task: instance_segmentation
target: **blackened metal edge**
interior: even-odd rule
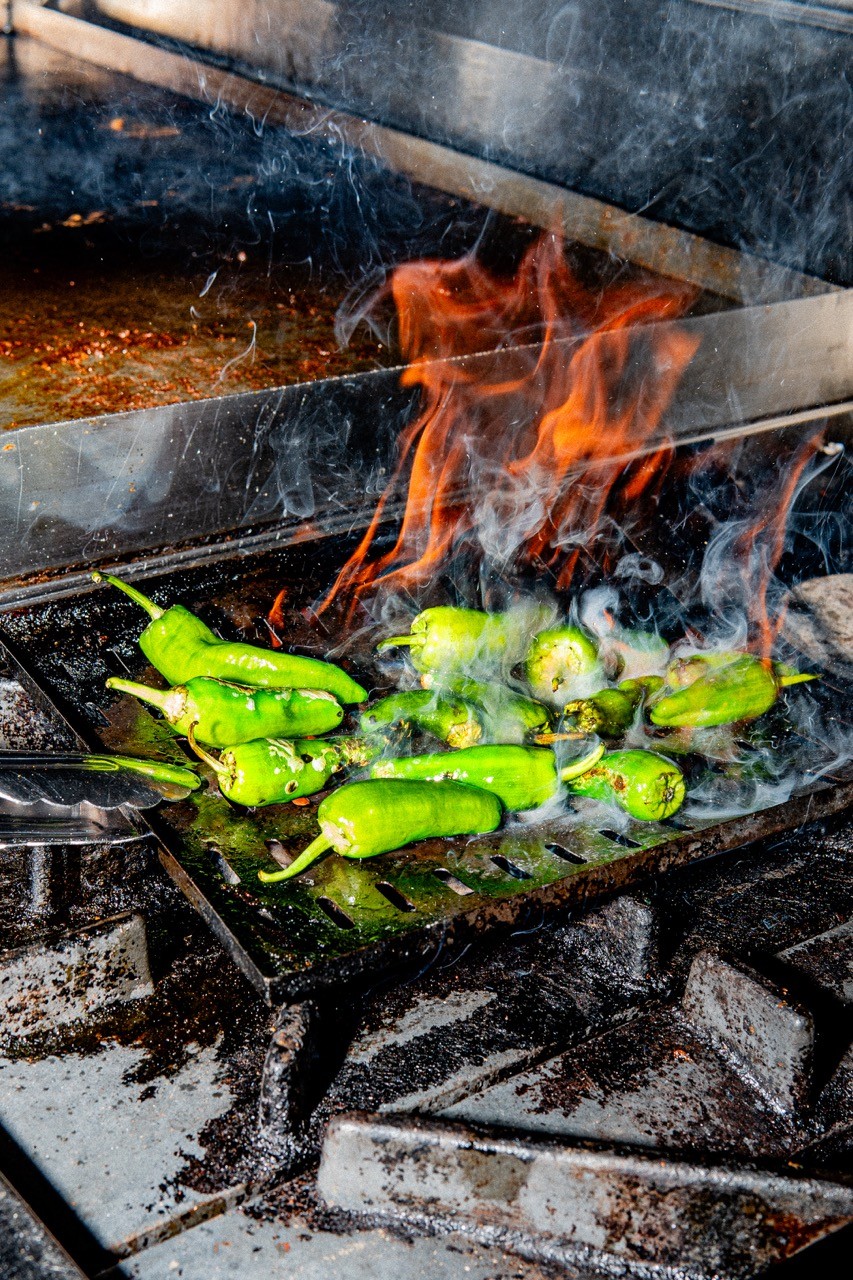
[[[362,947],[340,956],[314,963],[306,971],[273,972],[254,948],[234,933],[170,847],[169,833],[152,814],[152,826],[161,845],[160,858],[168,872],[214,931],[239,966],[271,1004],[300,1000],[320,990],[328,991],[368,975],[374,975],[427,956],[431,951],[465,942],[486,930],[514,926],[534,908],[546,915],[565,908],[580,907],[654,876],[741,848],[756,841],[789,832],[808,823],[832,816],[853,805],[853,781],[834,784],[820,783],[775,806],[639,850],[633,850],[609,862],[573,868],[547,886],[520,890],[510,898],[486,901],[466,910],[459,908],[440,920],[407,926],[403,917],[395,937]]]

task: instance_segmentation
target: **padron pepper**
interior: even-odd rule
[[[151,621],[139,637],[139,645],[146,657],[171,685],[178,685],[198,676],[212,677],[254,687],[315,689],[331,693],[343,704],[366,701],[366,690],[338,666],[317,659],[270,650],[243,642],[224,641],[193,614],[179,604],[163,609],[135,588],[113,576],[96,572],[91,576],[95,582],[106,582],[120,590],[148,613]]]
[[[529,646],[524,664],[527,681],[535,697],[544,703],[561,708],[574,696],[592,690],[603,681],[604,674],[595,642],[586,632],[577,627],[566,626],[539,632]]]
[[[472,707],[459,698],[445,698],[431,691],[413,690],[390,694],[360,714],[359,727],[363,734],[388,736],[394,729],[408,733],[416,729],[431,734],[453,747],[467,747],[479,741],[482,735],[482,726]]]
[[[684,778],[678,765],[662,756],[644,750],[624,750],[607,753],[590,769],[569,783],[569,790],[575,794],[618,805],[632,817],[642,821],[661,821],[673,815],[683,804],[686,792]]]
[[[414,668],[420,672],[445,672],[513,665],[523,655],[531,628],[541,624],[544,611],[537,606],[521,607],[504,612],[488,613],[484,611],[452,606],[438,606],[425,609],[412,620],[410,634],[390,637],[380,642],[377,647],[379,651],[394,647],[407,647]]]
[[[227,681],[205,677],[195,677],[168,690],[161,690],[119,677],[111,677],[105,682],[108,688],[127,693],[158,709],[172,726],[184,736],[192,726],[197,741],[216,747],[227,747],[256,739],[298,735],[319,735],[336,728],[342,720],[343,710],[333,695],[325,691],[288,688],[276,689],[240,686]]]
[[[330,849],[347,858],[368,858],[386,853],[418,840],[495,831],[501,820],[502,807],[498,798],[490,792],[456,782],[428,782],[392,779],[368,779],[347,784],[321,801],[317,814],[321,832],[287,869],[273,872],[259,871],[259,879],[268,884],[292,878],[305,870],[325,852]]]
[[[494,793],[508,811],[520,811],[538,807],[558,793],[561,783],[583,774],[597,762],[605,750],[601,744],[581,759],[561,768],[553,751],[546,748],[510,745],[478,746],[453,752],[428,754],[375,761],[370,767],[371,778],[414,779],[435,782],[450,780],[470,785]]]
[[[462,699],[473,707],[481,727],[480,741],[485,742],[522,744],[538,732],[546,730],[550,725],[550,712],[543,704],[495,682],[483,682],[464,677],[451,677],[444,679],[433,673],[426,673],[420,681],[426,688],[433,689],[440,687],[441,691]]]
[[[787,668],[778,669],[772,662],[744,653],[694,655],[676,660],[668,669],[666,686],[650,705],[650,721],[657,726],[703,728],[755,719],[767,712],[776,702],[781,688],[816,678],[812,675],[794,672]]]
[[[604,737],[621,737],[631,728],[638,708],[650,692],[654,692],[664,684],[661,676],[646,676],[623,681],[617,688],[604,688],[587,698],[567,703],[563,710],[564,720],[587,734],[598,734]]]
[[[188,736],[192,749],[215,773],[220,793],[233,803],[248,807],[256,807],[287,802],[322,790],[333,774],[347,767],[366,765],[373,753],[368,744],[354,738],[315,740],[258,739],[229,747],[217,759],[198,745],[191,727]]]

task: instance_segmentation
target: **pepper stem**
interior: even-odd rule
[[[291,878],[302,873],[326,851],[332,847],[332,842],[322,831],[287,868],[275,872],[259,871],[258,876],[263,883],[277,883]]]
[[[593,767],[604,754],[605,748],[603,743],[598,743],[594,749],[585,756],[562,769],[559,774],[563,782],[569,781],[583,774]]]
[[[412,635],[401,635],[387,638],[379,643],[376,647],[377,651],[380,652],[388,648],[393,647],[411,646],[419,637]]]
[[[193,752],[219,776],[230,773],[227,767],[219,760],[213,756],[197,743],[195,735],[195,723],[191,723],[187,729],[187,737],[188,743]]]
[[[109,677],[106,682],[106,687],[130,694],[139,700],[154,706],[171,722],[180,719],[186,708],[186,696],[183,688],[178,686],[165,691],[119,677]]]
[[[96,571],[91,574],[93,580],[97,583],[105,582],[121,591],[146,611],[152,620],[157,620],[163,616],[165,610],[156,604],[136,588],[112,575],[102,573]]]

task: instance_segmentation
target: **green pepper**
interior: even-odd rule
[[[257,807],[289,801],[321,791],[333,774],[348,766],[366,764],[373,754],[367,744],[353,738],[317,740],[258,739],[233,746],[222,752],[218,760],[198,745],[191,726],[188,736],[191,747],[216,774],[219,790],[229,801],[248,807]]]
[[[171,685],[180,685],[197,676],[216,678],[254,687],[314,689],[329,692],[344,704],[362,702],[368,697],[365,689],[337,666],[317,659],[273,651],[243,642],[223,641],[191,612],[178,604],[164,610],[133,587],[112,576],[95,572],[91,575],[96,582],[107,582],[126,594],[146,611],[152,620],[139,637],[139,645],[146,657]]]
[[[710,727],[758,718],[773,706],[782,687],[817,678],[784,669],[781,675],[771,662],[742,652],[721,654],[695,655],[677,660],[668,669],[666,686],[651,704],[650,717],[653,724],[664,727]]]
[[[396,728],[408,733],[415,729],[427,732],[454,747],[467,747],[478,741],[482,735],[482,727],[473,709],[460,699],[448,699],[429,691],[415,690],[390,694],[359,715],[359,725],[361,732],[368,735],[387,734]]]
[[[563,710],[564,717],[579,729],[588,734],[598,734],[605,737],[620,737],[631,727],[641,695],[620,689],[605,688],[585,699],[573,701],[566,704]]]
[[[391,647],[408,647],[413,666],[420,672],[466,671],[472,668],[511,666],[522,656],[526,646],[526,638],[534,626],[540,625],[545,611],[538,606],[518,607],[502,613],[492,613],[460,607],[438,606],[421,611],[412,621],[410,634],[387,638],[377,645],[379,652]]]
[[[122,756],[90,754],[81,756],[82,767],[88,771],[104,773],[126,771],[151,780],[167,799],[182,798],[186,792],[198,790],[202,784],[201,779],[190,769],[178,766],[173,766],[161,761]]]
[[[129,694],[157,708],[178,732],[185,736],[192,725],[197,740],[216,747],[226,747],[255,739],[297,735],[319,735],[336,728],[342,720],[343,710],[332,694],[319,690],[254,688],[206,677],[196,677],[168,690],[162,690],[118,677],[110,677],[106,682],[107,687]]]
[[[686,791],[683,775],[678,766],[664,757],[642,750],[624,750],[605,754],[593,767],[568,784],[572,793],[619,805],[633,818],[644,821],[660,821],[673,815],[683,803]]]
[[[441,683],[441,690],[465,701],[473,706],[482,729],[481,742],[524,744],[534,734],[550,727],[550,712],[543,704],[513,691],[498,683],[476,681],[466,677],[451,677]],[[422,676],[422,684],[428,688],[435,688],[439,680],[432,672]]]
[[[477,746],[457,751],[378,760],[370,766],[371,778],[413,779],[437,782],[449,780],[467,784],[494,793],[508,811],[520,811],[538,807],[558,793],[561,782],[580,775],[593,766],[603,754],[604,748],[600,744],[582,759],[562,768],[558,766],[554,752],[545,748],[511,745]]]
[[[526,678],[535,697],[549,705],[561,707],[577,693],[583,693],[603,681],[604,676],[597,647],[593,639],[578,627],[567,626],[539,632],[529,647],[525,660]]]
[[[638,708],[650,693],[656,692],[663,684],[663,677],[650,675],[622,681],[616,689],[608,688],[602,689],[587,698],[566,703],[562,713],[568,721],[587,734],[598,734],[605,737],[620,737],[631,728]]]
[[[500,801],[492,793],[452,781],[436,782],[390,779],[368,779],[347,784],[324,799],[317,810],[321,832],[286,870],[258,873],[262,882],[271,883],[289,879],[301,873],[330,848],[347,858],[366,858],[380,855],[422,839],[491,832],[500,824],[502,813]]]

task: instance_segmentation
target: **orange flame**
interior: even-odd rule
[[[672,453],[666,446],[627,466],[624,454],[636,453],[655,433],[698,341],[684,332],[647,330],[639,341],[635,326],[680,315],[695,295],[687,286],[619,285],[598,296],[583,287],[569,267],[560,235],[548,233],[528,250],[513,278],[499,279],[470,256],[458,261],[425,260],[398,267],[391,280],[402,348],[408,363],[402,382],[422,387],[423,411],[400,435],[398,464],[360,544],[344,567],[322,607],[341,597],[352,605],[372,586],[411,589],[434,579],[460,547],[508,568],[537,561],[554,569],[559,589],[570,585],[580,551],[594,539],[606,512],[627,509],[665,470]],[[375,539],[392,503],[405,495],[405,510],[395,546],[383,554],[374,554]],[[493,353],[469,362],[456,359],[479,352]]]
[[[800,487],[804,471],[821,446],[824,434],[820,430],[798,448],[785,470],[781,485],[773,492],[763,495],[760,512],[752,524],[739,537],[733,548],[735,559],[744,582],[751,644],[764,659],[769,659],[784,622],[786,609],[782,607],[773,618],[768,608],[769,588],[784,550],[789,514]]]

